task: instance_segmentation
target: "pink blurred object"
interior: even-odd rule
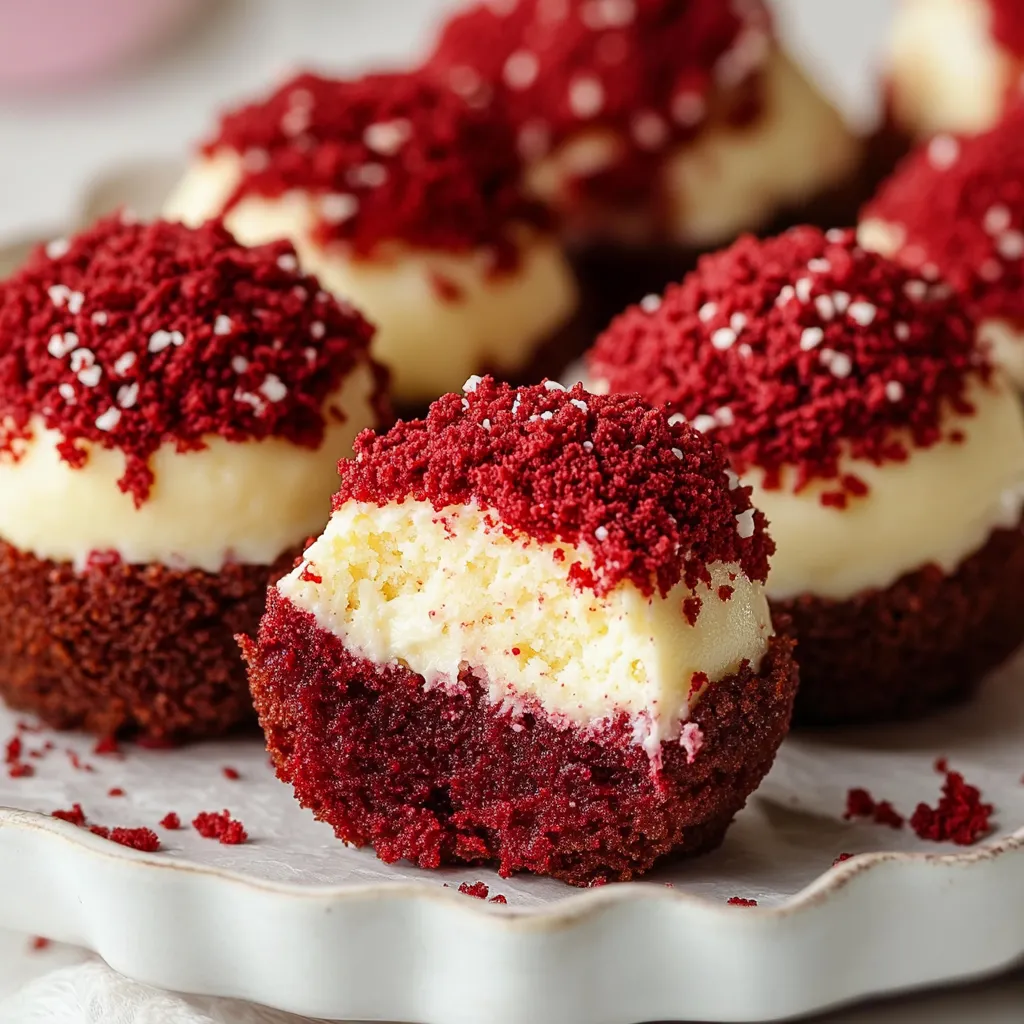
[[[151,46],[173,31],[203,0],[0,0],[0,90],[49,87],[103,73]]]

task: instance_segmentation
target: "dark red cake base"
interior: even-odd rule
[[[983,548],[966,560],[952,576],[933,565],[907,575],[886,590],[866,592],[849,601],[835,601],[808,596],[772,604],[773,614],[790,618],[802,678],[793,722],[809,726],[853,724],[912,718],[973,693],[985,674],[1003,662],[1024,640],[1024,531],[997,530]]]
[[[126,735],[171,742],[219,735],[243,723],[255,725],[244,665],[238,655],[234,634],[256,628],[265,605],[267,586],[292,567],[294,551],[281,558],[274,567],[229,565],[216,574],[151,565],[128,565],[114,558],[93,560],[81,574],[71,564],[41,560],[0,541],[0,695],[13,709],[35,713],[52,727],[83,729],[102,736]]]
[[[544,714],[515,716],[490,702],[486,691],[470,673],[461,678],[462,692],[437,687],[427,690],[421,677],[402,667],[378,665],[351,655],[338,637],[319,628],[312,617],[273,591],[256,641],[240,637],[258,712],[279,777],[293,785],[297,798],[342,839],[357,846],[371,845],[385,863],[405,859],[428,869],[451,863],[496,862],[502,876],[529,870],[582,886],[635,877],[669,854],[695,854],[714,848],[772,763],[788,728],[797,677],[790,640],[775,639],[757,675],[747,667],[712,687],[699,704],[693,719],[703,732],[703,744],[692,765],[679,742],[662,744],[662,769],[654,776],[647,752],[629,741],[629,722],[622,720],[599,743],[573,728],[558,729]]]

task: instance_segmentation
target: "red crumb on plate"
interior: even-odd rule
[[[236,845],[246,842],[248,838],[247,834],[241,822],[233,819],[228,809],[218,812],[200,812],[192,822],[193,826],[200,835],[209,839],[216,839],[221,843],[227,845]]]
[[[98,756],[115,756],[121,753],[117,739],[113,736],[109,736],[98,739],[94,746],[93,753]]]
[[[867,790],[860,788],[848,790],[846,810],[844,814],[845,819],[850,820],[857,818],[870,818],[877,824],[886,825],[894,829],[901,829],[906,821],[895,809],[889,801],[876,801]]]
[[[465,895],[480,899],[487,899],[489,892],[489,887],[483,882],[468,883],[464,882],[459,887],[458,891]]]
[[[121,797],[125,796],[125,790],[120,787],[112,787],[108,792],[108,797],[115,798]]]
[[[222,770],[224,777],[229,780],[235,781],[241,778],[240,774],[237,769],[230,766],[225,766]]]
[[[497,894],[489,899],[490,903],[505,905],[508,903],[507,898],[501,894]]]
[[[961,773],[946,770],[942,794],[937,806],[932,808],[921,802],[910,819],[911,826],[920,839],[939,842],[952,842],[958,845],[972,845],[992,831],[991,817],[994,811],[993,805],[984,803],[979,789],[967,783]]]
[[[47,949],[51,944],[51,940],[40,936],[35,936],[30,941],[30,949],[33,951],[41,951]]]
[[[833,867],[850,859],[854,856],[853,854],[844,852],[839,855],[833,862]]]
[[[747,907],[755,907],[759,905],[756,900],[734,896],[727,901],[728,905]]]
[[[157,852],[161,846],[159,838],[155,832],[147,828],[130,828],[116,827],[110,831],[108,838],[112,841],[130,848],[144,852]]]
[[[174,812],[168,812],[160,822],[161,827],[168,830],[178,830],[182,827],[180,818],[178,814]]]
[[[83,827],[87,821],[83,809],[79,803],[73,803],[71,810],[55,810],[51,812],[51,817],[68,822],[79,827]]]

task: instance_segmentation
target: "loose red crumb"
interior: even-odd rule
[[[969,376],[987,380],[990,370],[974,346],[974,326],[956,299],[892,262],[857,248],[852,231],[828,232],[803,226],[766,241],[744,236],[728,250],[705,257],[682,284],[670,286],[656,311],[634,306],[615,320],[588,355],[591,374],[618,392],[638,392],[651,403],[680,414],[726,448],[737,473],[761,468],[767,488],[801,488],[814,479],[836,483],[825,500],[841,506],[835,495],[862,496],[867,489],[862,480],[842,473],[842,459],[851,456],[879,463],[906,461],[913,448],[930,448],[943,440],[951,411],[968,416],[974,411],[966,397]],[[793,480],[783,480],[783,468],[794,467]]]
[[[51,817],[68,822],[79,827],[83,827],[86,823],[86,818],[80,803],[75,803],[70,810],[55,810],[51,812]]]
[[[23,763],[20,763],[9,766],[7,775],[11,778],[17,778],[30,777],[34,775],[34,768],[31,764]]]
[[[911,827],[921,839],[939,842],[952,842],[958,845],[972,845],[992,831],[991,818],[994,811],[993,805],[982,802],[980,789],[965,782],[963,774],[946,770],[942,795],[937,806],[932,808],[923,803],[918,805],[910,820]]]
[[[196,816],[192,823],[197,832],[205,838],[216,839],[221,843],[227,845],[236,845],[246,842],[248,838],[246,831],[240,822],[232,818],[229,811],[225,809],[221,812],[202,812]]]
[[[756,900],[737,897],[732,897],[727,902],[728,905],[748,907],[756,907],[758,904]]]
[[[42,951],[50,947],[52,940],[39,936],[31,938],[30,945],[30,949],[33,951]]]
[[[147,828],[130,828],[116,827],[110,833],[108,838],[115,843],[144,852],[157,852],[161,846],[160,840],[156,833]]]
[[[750,579],[764,580],[773,546],[765,531],[765,517],[751,508],[748,489],[730,486],[723,451],[683,423],[670,424],[664,412],[647,406],[637,395],[594,396],[578,385],[568,392],[553,383],[517,388],[485,378],[473,382],[466,396],[445,395],[433,403],[425,420],[401,421],[385,434],[362,433],[355,443],[357,458],[343,460],[336,509],[351,500],[383,504],[411,497],[432,502],[435,507],[474,502],[493,512],[496,526],[543,542],[586,543],[593,553],[593,571],[575,561],[567,573],[575,586],[590,586],[601,596],[628,579],[646,595],[667,592],[682,579],[691,587],[710,582],[709,563],[739,562]]]
[[[496,267],[512,267],[517,261],[514,224],[547,222],[542,207],[527,198],[521,186],[522,167],[510,126],[491,112],[473,106],[450,90],[419,75],[377,74],[353,80],[330,79],[307,73],[293,78],[265,100],[234,111],[223,117],[218,135],[203,146],[208,154],[227,148],[243,154],[243,176],[225,209],[249,195],[277,197],[293,189],[315,194],[318,199],[317,237],[322,241],[342,241],[359,255],[371,255],[383,242],[400,241],[416,248],[458,252],[487,247],[494,251]]]
[[[857,788],[849,790],[847,797],[847,805],[844,817],[848,820],[855,818],[871,818],[876,824],[885,825],[895,829],[901,829],[906,820],[898,813],[889,801],[876,801],[866,789]]]
[[[489,887],[484,883],[479,881],[471,884],[465,882],[459,885],[458,891],[462,894],[481,899],[486,899],[489,893]]]
[[[167,222],[128,223],[116,216],[104,219],[61,245],[37,248],[22,269],[0,284],[0,335],[8,340],[0,352],[0,451],[16,452],[31,433],[33,416],[62,435],[58,450],[62,459],[76,469],[88,462],[88,442],[123,451],[127,460],[119,486],[141,505],[154,482],[149,459],[168,441],[185,450],[202,447],[211,434],[236,442],[277,435],[300,447],[318,448],[324,433],[323,403],[367,351],[373,329],[357,314],[320,290],[315,279],[295,272],[293,250],[284,242],[251,248],[240,246],[220,223],[212,221],[195,230]]]
[[[873,819],[876,824],[885,825],[896,830],[902,829],[905,823],[905,818],[897,812],[891,803],[887,801],[880,801],[875,808]]]
[[[489,899],[490,903],[498,904],[507,905],[507,898],[501,894],[497,894]]]
[[[21,759],[23,747],[22,741],[19,736],[14,736],[7,741],[5,748],[5,763],[9,765],[18,763]]]
[[[723,585],[719,587],[718,592],[719,600],[725,602],[730,601],[736,589],[731,586],[727,585]]]
[[[74,770],[90,773],[95,771],[93,766],[85,762],[83,762],[77,752],[72,749],[68,749],[66,753],[71,764]]]
[[[94,746],[93,753],[98,756],[116,756],[121,753],[119,744],[115,736],[109,736],[98,739]]]
[[[123,797],[125,794],[125,790],[120,787],[114,787],[108,790],[108,797],[114,798]]]
[[[182,827],[180,818],[178,814],[174,812],[170,812],[161,819],[160,824],[162,828],[169,830],[178,830]]]
[[[835,866],[846,861],[850,859],[855,855],[845,852],[838,855],[833,862],[833,866]]]
[[[300,579],[306,582],[310,582],[315,584],[319,584],[323,582],[322,576],[312,571],[310,565],[306,564],[300,576]]]
[[[91,833],[105,839],[110,839],[110,830],[107,826],[92,825],[87,827]]]
[[[224,777],[229,780],[239,780],[241,777],[237,769],[230,766],[225,766],[222,770]]]
[[[171,750],[176,749],[178,745],[172,739],[165,737],[143,735],[139,735],[134,741],[136,745],[143,749],[152,750]]]

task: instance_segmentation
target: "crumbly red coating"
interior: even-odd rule
[[[257,639],[240,638],[256,706],[279,777],[293,786],[298,799],[348,843],[371,846],[386,863],[406,859],[429,869],[443,864],[496,862],[503,877],[522,870],[551,875],[578,886],[634,878],[668,855],[696,854],[719,845],[731,820],[766,773],[787,730],[797,676],[790,640],[773,637],[758,675],[745,663],[736,674],[718,682],[696,707],[693,720],[704,736],[704,745],[692,764],[681,742],[665,742],[660,749],[660,767],[635,741],[628,715],[622,715],[599,740],[577,728],[563,728],[540,710],[517,717],[512,709],[491,702],[486,688],[468,670],[460,675],[460,689],[426,688],[423,678],[398,665],[373,663],[348,652],[340,638],[320,628],[314,618],[272,590]]]
[[[114,842],[127,847],[144,852],[157,852],[161,847],[161,842],[156,833],[147,828],[132,828],[114,827],[106,838]]]
[[[200,812],[192,822],[193,826],[199,834],[205,838],[218,840],[222,845],[238,845],[246,842],[248,838],[246,831],[240,821],[233,819],[229,811],[226,809],[220,812]]]
[[[967,783],[961,773],[942,768],[945,778],[941,797],[935,809],[921,802],[917,807],[910,820],[910,825],[920,838],[938,842],[952,842],[958,845],[973,845],[992,831],[991,818],[994,812],[994,806],[984,802],[977,787]]]
[[[140,224],[112,215],[67,241],[37,248],[24,267],[0,285],[0,452],[16,455],[35,415],[61,435],[60,456],[74,468],[87,463],[89,443],[124,451],[127,465],[119,486],[142,504],[154,482],[148,460],[162,444],[172,443],[182,450],[200,449],[211,434],[236,442],[275,436],[309,449],[320,446],[325,428],[324,403],[356,365],[365,361],[373,329],[356,313],[319,289],[316,279],[296,273],[294,251],[284,241],[253,248],[241,247],[223,226],[213,221],[197,229],[164,222]]]
[[[464,882],[459,885],[458,890],[462,894],[481,899],[486,899],[489,894],[489,888],[484,882],[479,882],[471,883]]]
[[[758,906],[757,900],[735,896],[727,899],[727,904],[729,905],[745,907],[754,907]]]
[[[992,12],[991,31],[998,43],[1017,57],[1024,58],[1024,10],[1018,0],[987,0]]]
[[[86,823],[86,818],[83,809],[79,803],[74,803],[69,811],[60,809],[51,812],[51,817],[68,822],[78,827],[84,827]]]
[[[413,247],[459,253],[481,248],[495,249],[496,269],[515,267],[518,249],[512,232],[516,225],[546,226],[547,216],[539,205],[527,198],[521,186],[521,164],[507,123],[422,76],[411,74],[376,74],[353,80],[330,79],[307,73],[292,78],[267,98],[224,115],[217,134],[202,147],[208,155],[227,148],[243,154],[243,177],[227,204],[226,210],[248,195],[276,197],[295,188],[319,197],[317,236],[322,242],[342,241],[359,255],[372,255],[383,242],[402,242]]]
[[[182,827],[180,816],[175,812],[169,812],[160,820],[160,826],[167,830],[180,830]]]
[[[855,818],[870,818],[874,823],[887,826],[897,830],[904,826],[905,820],[888,800],[876,801],[867,790],[860,788],[850,789],[847,795],[847,805],[844,817],[849,820]]]
[[[896,258],[918,273],[929,266],[955,288],[975,320],[1006,319],[1024,327],[1024,104],[1018,104],[993,130],[971,137],[940,136],[907,155],[862,213],[862,220],[877,219],[898,227],[905,236]]]
[[[743,125],[760,113],[761,95],[759,73],[773,45],[770,16],[760,0],[739,4],[710,0],[512,0],[508,3],[473,3],[448,20],[424,70],[478,104],[493,100],[518,129],[520,150],[529,161],[543,158],[563,140],[591,130],[614,132],[625,149],[617,164],[580,177],[577,188],[632,199],[648,185],[667,151],[698,135],[713,118]]]
[[[474,502],[493,513],[504,529],[543,542],[587,543],[593,551],[593,571],[578,561],[567,567],[570,581],[603,594],[628,579],[645,594],[666,593],[682,579],[691,587],[710,580],[709,563],[738,562],[750,579],[764,581],[774,546],[766,533],[764,516],[751,508],[748,489],[731,485],[723,451],[685,424],[670,424],[666,415],[634,396],[596,396],[577,385],[569,391],[552,382],[518,388],[486,378],[472,378],[465,398],[451,393],[434,402],[425,419],[399,423],[382,435],[365,430],[355,441],[356,457],[339,466],[341,482],[333,507],[354,501],[384,504],[409,498],[431,502],[436,509]]]
[[[782,467],[794,467],[796,489],[815,479],[835,484],[825,499],[839,505],[867,490],[861,480],[841,472],[840,459],[845,453],[877,463],[907,460],[913,447],[926,448],[948,437],[947,422],[950,411],[966,415],[974,411],[964,395],[969,374],[987,380],[991,369],[975,348],[973,324],[944,286],[930,285],[893,262],[858,248],[853,232],[800,227],[764,241],[746,235],[725,251],[702,258],[696,271],[661,297],[626,310],[598,340],[588,358],[592,378],[607,381],[613,391],[638,392],[652,403],[681,414],[726,447],[737,471],[764,470],[766,488],[780,487]]]

